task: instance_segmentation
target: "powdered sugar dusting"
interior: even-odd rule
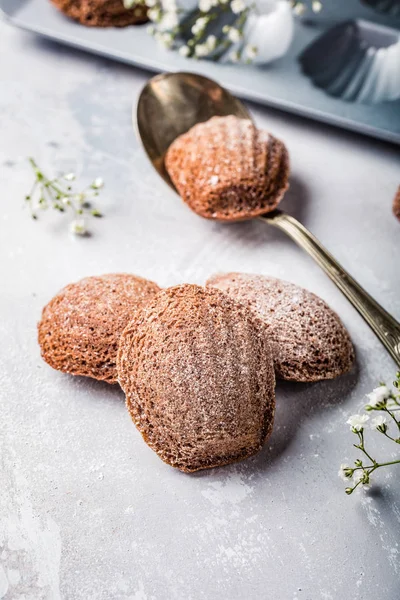
[[[169,174],[180,194],[192,209],[203,217],[224,220],[238,220],[250,218],[274,209],[279,203],[288,187],[289,168],[287,151],[283,143],[267,132],[257,130],[251,121],[231,116],[213,117],[209,121],[197,124],[173,142],[167,152],[165,163]]]
[[[204,497],[211,502],[214,506],[218,507],[226,503],[237,504],[241,502],[253,493],[253,488],[249,486],[240,474],[236,473],[230,475],[223,481],[216,481],[210,484],[207,489],[206,489],[201,492]]]

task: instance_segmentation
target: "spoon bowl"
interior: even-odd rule
[[[146,152],[153,165],[163,179],[176,191],[175,187],[167,173],[164,163],[165,153],[173,141],[182,134],[198,123],[207,121],[214,116],[224,116],[233,115],[239,118],[251,119],[250,113],[240,101],[211,79],[192,73],[164,73],[151,78],[142,90],[133,119]]]
[[[140,94],[134,119],[139,137],[150,160],[161,177],[176,191],[174,186],[165,168],[164,160],[166,151],[174,140],[198,123],[208,121],[211,117],[233,115],[240,118],[251,120],[251,116],[243,104],[215,81],[193,73],[178,73],[160,74],[149,80]],[[282,230],[315,260],[352,304],[365,320],[389,352],[396,364],[400,368],[400,324],[365,291],[322,245],[315,236],[293,217],[280,210],[275,210],[258,218]]]

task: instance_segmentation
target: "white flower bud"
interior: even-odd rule
[[[240,41],[242,37],[242,36],[239,30],[235,28],[231,27],[228,32],[228,38],[231,42],[235,43]]]
[[[94,189],[99,189],[103,187],[104,186],[104,182],[102,178],[98,177],[93,182],[91,187]]]
[[[179,54],[184,57],[187,57],[189,55],[190,51],[189,47],[185,45],[182,45],[179,49]]]
[[[82,218],[78,218],[74,220],[73,220],[70,225],[70,232],[74,234],[75,235],[85,235],[87,232],[85,220]]]
[[[244,1],[242,0],[232,0],[231,5],[231,9],[233,13],[238,14],[244,11],[246,7],[246,5]]]

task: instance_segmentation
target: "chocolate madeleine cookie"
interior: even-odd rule
[[[89,277],[65,287],[44,307],[38,329],[38,338],[43,359],[55,369],[74,375],[86,376],[112,383],[117,383],[116,362],[117,348],[121,333],[130,320],[135,309],[147,303],[160,289],[157,284],[137,276],[126,274],[111,274],[101,276]]]
[[[183,199],[193,211],[205,218],[229,221],[245,220],[270,211],[276,208],[288,188],[289,166],[289,158],[285,145],[272,135],[264,131],[257,130],[251,121],[233,116],[215,117],[204,123],[197,124],[173,142],[166,153],[165,165],[173,183]]]
[[[247,458],[259,451],[272,430],[275,402],[274,390],[275,386],[273,363],[265,326],[251,312],[218,290],[204,288],[194,285],[181,285],[161,291],[142,309],[138,311],[121,336],[117,361],[119,381],[126,395],[127,406],[134,422],[148,445],[167,463],[185,472],[190,472],[222,465]]]
[[[337,314],[320,298],[314,294],[289,282],[265,276],[240,273],[226,273],[212,276],[207,282],[207,286],[217,288],[226,293],[231,297],[249,307],[268,327],[272,348],[276,374],[283,379],[302,382],[309,382],[334,378],[348,371],[354,361],[354,349],[348,333]]]
[[[67,16],[86,26],[97,27],[123,27],[143,23],[147,21],[147,8],[142,5],[136,5],[129,9],[124,8],[123,0],[51,0],[52,4]]]
[[[400,222],[400,187],[399,185],[397,192],[393,201],[393,213],[397,218]]]

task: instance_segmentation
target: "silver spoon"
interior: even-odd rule
[[[150,160],[161,177],[176,191],[165,169],[164,156],[171,143],[197,123],[206,121],[216,115],[221,116],[234,115],[240,118],[252,119],[244,105],[226,90],[214,81],[194,73],[167,73],[156,76],[149,80],[141,92],[133,119],[138,131],[139,137]],[[386,311],[351,277],[322,245],[312,233],[293,217],[280,210],[275,210],[258,218],[282,230],[315,260],[353,305],[369,325],[386,348],[396,363],[400,368],[400,324]]]

